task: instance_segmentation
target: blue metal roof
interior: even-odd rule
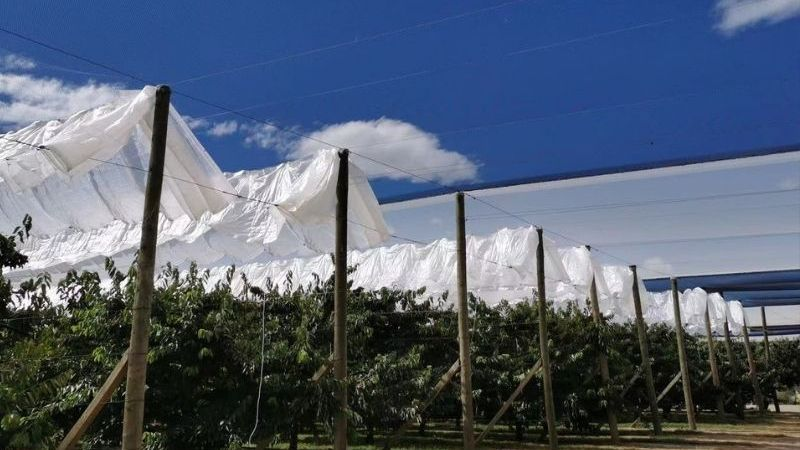
[[[744,158],[762,156],[800,151],[800,144],[786,146],[754,149],[742,151],[720,153],[697,157],[673,159],[600,168],[566,172],[513,179],[502,181],[468,184],[458,186],[444,187],[412,193],[402,194],[379,199],[379,204],[388,204],[448,194],[459,190],[464,191],[471,191],[556,181],[621,173],[666,168]]]
[[[678,277],[678,288],[682,290],[699,287],[709,292],[721,292],[726,299],[737,300],[741,301],[744,307],[800,305],[800,268],[783,270],[740,273],[719,274]],[[644,279],[644,284],[649,291],[664,291],[670,289],[670,282],[669,278]]]
[[[779,325],[775,326],[767,326],[768,336],[774,336],[800,335],[800,325]],[[764,336],[760,326],[749,326],[748,328],[750,336],[757,337]]]

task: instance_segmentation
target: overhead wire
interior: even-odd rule
[[[245,200],[264,204],[280,208],[279,204],[252,197],[247,196],[234,192],[228,191],[200,183],[164,173],[163,176],[166,178],[196,186],[205,189],[211,190],[234,197]],[[151,172],[148,168],[139,167],[118,162],[91,157],[87,159],[97,162],[114,166],[126,168],[145,173]],[[4,135],[0,135],[0,139],[31,147],[38,151],[52,151],[43,145],[34,144],[18,140],[19,139],[10,138]],[[5,160],[13,160],[13,157],[6,157]]]
[[[588,41],[593,39],[629,31],[662,25],[674,21],[674,19],[667,19],[662,21],[650,22],[616,29],[577,38],[551,43],[543,46],[528,48],[510,52],[478,62],[465,62],[447,65],[394,75],[389,77],[339,87],[278,100],[253,104],[235,109],[240,112],[289,102],[345,92],[352,90],[395,82],[417,77],[429,75],[459,68],[490,64],[503,59],[533,52],[539,50],[553,48],[578,42]],[[222,112],[196,117],[202,119],[217,117],[229,114],[228,112]]]
[[[631,202],[623,202],[577,206],[558,208],[551,208],[532,210],[516,211],[515,213],[522,216],[531,215],[545,215],[571,213],[589,211],[613,209],[636,207],[641,206],[671,204],[676,204],[688,202],[733,198],[790,193],[800,191],[800,188],[788,188],[786,189],[779,189],[756,191],[713,194],[689,197],[669,198]],[[492,219],[505,216],[497,214],[481,214],[467,217],[468,221]]]
[[[173,82],[176,85],[197,81],[216,76],[232,73],[257,67],[261,67],[284,61],[315,54],[331,50],[368,42],[403,33],[411,30],[429,27],[450,21],[501,9],[509,6],[526,2],[527,0],[512,0],[500,4],[481,8],[456,14],[395,29],[374,34],[353,40],[343,41],[338,43],[320,47],[280,57],[273,58],[268,60],[244,65],[238,67],[226,69],[202,75],[195,76]]]
[[[281,204],[266,201],[256,198],[242,195],[238,193],[223,190],[182,178],[172,176],[167,174],[163,174],[164,177],[173,179],[177,181],[194,185],[203,188],[209,189],[247,201],[256,202],[281,209]],[[89,159],[97,162],[125,168],[146,173],[150,173],[149,169],[91,157]],[[31,147],[38,151],[49,150],[46,146],[22,141],[14,138],[9,138],[0,134],[0,138],[14,143]],[[389,237],[399,240],[423,246],[430,245],[430,243],[407,237],[394,233],[389,233]],[[326,253],[319,249],[312,247],[305,237],[298,233],[294,234],[301,239],[301,244],[313,251],[317,253]],[[382,231],[370,226],[348,218],[348,223],[365,228],[378,233],[382,233]],[[486,262],[510,269],[516,270],[513,266],[495,261],[473,256]],[[331,217],[336,218],[332,214]]]
[[[341,150],[347,147],[338,146],[317,137],[307,135],[289,127],[282,126],[276,123],[247,115],[222,105],[183,92],[172,90],[176,94],[189,99],[274,128],[301,138],[306,139]],[[0,31],[26,41],[104,69],[114,73],[146,84],[151,84],[143,78],[64,49],[14,31],[4,27],[0,27]],[[430,183],[436,184],[449,189],[453,188],[412,172],[356,152],[351,147],[350,152],[363,158]],[[599,108],[587,109],[565,113],[564,115],[582,114],[590,110],[612,109],[633,104],[642,104],[658,100],[657,98],[643,101],[617,104]],[[469,197],[532,226],[536,225],[515,214],[498,207],[471,194],[464,192]],[[536,118],[503,122],[475,127],[466,128],[459,130],[451,130],[450,132],[460,132],[465,130],[480,129],[498,126],[502,126],[523,121],[538,120]],[[580,242],[562,234],[549,230],[553,234],[574,242]],[[608,252],[596,249],[600,252],[612,256]],[[507,4],[517,3],[525,0],[517,0]],[[621,260],[622,258],[614,257]],[[368,146],[360,146],[364,148]]]
[[[412,176],[423,181],[437,185],[453,193],[457,192],[461,192],[466,196],[508,216],[516,219],[530,226],[544,229],[543,227],[525,219],[517,214],[506,210],[492,203],[482,199],[468,192],[461,191],[456,188],[441,183],[435,180],[421,176],[405,169],[396,166],[350,150],[351,153],[373,162]],[[548,232],[564,239],[575,243],[579,246],[584,246],[588,244],[550,229],[547,229]],[[601,253],[634,266],[634,264],[620,257],[618,257],[604,250],[599,249],[593,246],[592,248]],[[670,276],[671,275],[648,267],[650,271]]]
[[[52,45],[26,35],[16,32],[5,27],[0,26],[0,32],[2,32],[50,50],[112,72],[123,77],[137,81],[146,85],[151,84],[155,84],[137,75],[133,74],[59,47]],[[296,130],[291,127],[283,126],[274,122],[250,116],[214,102],[208,101],[190,94],[180,91],[172,89],[173,93],[201,104],[225,111],[243,118],[269,126],[294,136],[312,141],[338,149],[344,149],[318,138],[304,134]]]

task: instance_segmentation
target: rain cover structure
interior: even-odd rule
[[[22,248],[31,260],[24,270],[8,274],[18,278],[45,271],[57,276],[71,269],[101,271],[105,257],[112,257],[121,268],[129,265],[139,244],[144,187],[149,158],[155,88],[149,86],[138,92],[124,92],[116,102],[77,113],[63,120],[36,123],[0,138],[0,156],[7,162],[0,170],[0,228],[11,231],[27,213],[33,217],[33,235]],[[269,169],[223,174],[174,108],[170,108],[157,252],[159,264],[170,262],[179,266],[195,261],[203,268],[220,264],[242,264],[259,259],[315,254],[332,250],[336,179],[339,159],[335,150],[322,151],[313,159],[289,162]],[[377,245],[389,236],[377,202],[368,184],[357,184],[349,190],[349,219],[364,226],[350,228],[349,241],[355,248]],[[363,178],[363,173],[351,163],[350,173]]]
[[[348,265],[356,267],[354,273],[350,275],[354,287],[369,289],[392,288],[407,290],[425,289],[425,295],[436,296],[456,288],[456,248],[454,240],[440,239],[427,245],[401,244],[348,252]],[[492,305],[504,299],[513,301],[531,297],[537,284],[535,251],[538,244],[536,229],[530,228],[502,229],[486,237],[467,236],[467,284],[469,290]],[[280,289],[288,289],[283,283],[291,271],[293,287],[310,284],[316,277],[327,278],[334,272],[330,255],[321,255],[309,258],[297,258],[250,263],[238,268],[254,284],[263,284],[270,280],[277,283]],[[561,286],[569,281],[569,277],[552,242],[545,239],[545,264],[547,297],[552,300],[560,298]],[[211,282],[225,278],[227,267],[217,267],[211,270]],[[234,280],[234,288],[241,288],[241,281]]]
[[[24,269],[6,274],[14,280],[47,270],[56,278],[71,269],[103,272],[104,259],[110,256],[121,269],[130,264],[139,244],[143,195],[149,156],[155,88],[146,86],[142,91],[122,93],[116,102],[74,114],[64,120],[35,123],[0,140],[0,212],[0,227],[11,231],[27,213],[33,217],[33,234],[22,248],[31,260]],[[290,272],[295,287],[332,275],[335,188],[339,159],[335,150],[321,151],[312,159],[287,162],[276,167],[225,174],[221,172],[175,109],[170,107],[164,182],[159,223],[157,263],[186,267],[191,261],[209,270],[211,282],[223,278],[233,264],[255,285],[273,281],[283,288]],[[376,247],[390,237],[379,206],[368,182],[350,183],[348,206],[348,264],[357,268],[351,276],[354,286],[368,289],[393,288],[416,290],[423,288],[433,297],[454,289],[456,282],[455,242],[442,238],[427,245],[405,244]],[[491,304],[533,298],[536,287],[537,232],[534,228],[501,229],[485,237],[467,236],[468,290]],[[602,313],[616,322],[634,320],[632,272],[627,267],[596,265],[586,247],[556,249],[552,241],[544,240],[546,297],[559,309],[572,302],[584,307],[594,277]],[[734,333],[740,332],[743,319],[741,305],[695,288],[681,294],[683,320],[688,332],[703,332],[705,306],[708,302],[713,329],[719,333],[726,315]],[[640,281],[639,288],[645,319],[651,323],[673,323],[671,293],[647,293]],[[350,163],[350,180],[367,180],[363,171]]]

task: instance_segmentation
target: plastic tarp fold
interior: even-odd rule
[[[426,295],[438,295],[456,288],[456,250],[454,240],[440,239],[427,245],[407,243],[348,252],[348,264],[357,268],[350,276],[354,287],[369,289],[394,288],[408,290],[426,289]],[[537,285],[535,252],[538,242],[537,230],[530,228],[502,229],[488,236],[467,236],[467,280],[468,290],[491,304],[507,299],[512,301],[530,297]],[[266,261],[247,264],[238,268],[253,283],[275,282],[281,290],[286,289],[285,280],[291,271],[293,287],[312,283],[317,276],[324,280],[332,274],[333,267],[329,256],[321,255],[316,257]],[[545,265],[547,298],[552,300],[559,295],[559,284],[569,283],[569,277],[552,242],[545,239]],[[218,267],[211,271],[211,280],[223,279],[225,267]],[[242,287],[236,282],[233,289]]]
[[[607,316],[611,316],[612,320],[618,323],[635,320],[635,311],[633,295],[633,274],[630,268],[622,266],[602,266],[603,277],[608,288],[607,293],[601,293],[600,303],[602,312]],[[638,284],[643,315],[650,309],[651,299],[644,287],[640,278]]]
[[[138,92],[124,92],[115,102],[71,115],[63,120],[37,122],[0,140],[0,156],[8,162],[0,167],[0,226],[9,231],[19,224],[26,213],[33,217],[32,237],[22,247],[30,259],[26,268],[9,273],[10,278],[22,278],[45,270],[56,276],[72,269],[103,271],[104,258],[112,257],[121,269],[131,263],[139,244],[141,218],[150,148],[155,89],[149,86]],[[320,151],[314,158],[288,162],[273,168],[223,174],[174,108],[170,108],[164,178],[159,223],[157,264],[170,262],[180,267],[194,260],[201,268],[331,252],[333,248],[335,189],[339,160],[335,150]],[[351,184],[349,195],[349,242],[353,249],[376,246],[389,237],[377,200],[368,183]],[[363,172],[350,162],[350,174],[355,178],[364,178]]]
[[[681,309],[681,317],[684,328],[687,333],[695,335],[701,335],[705,334],[705,313],[708,294],[701,288],[686,289],[683,293],[679,293],[679,298]]]
[[[55,177],[58,181],[49,183],[40,190],[45,199],[48,192],[63,182],[74,186],[75,179],[87,175],[98,184],[108,186],[120,181],[125,182],[129,177],[116,170],[102,170],[89,173],[99,166],[113,164],[133,166],[146,171],[148,166],[153,113],[155,102],[155,87],[148,86],[137,92],[125,91],[115,102],[79,112],[63,120],[37,122],[19,131],[7,134],[0,142],[0,155],[7,162],[0,166],[0,174],[6,190],[17,193],[38,187]],[[231,200],[220,191],[230,191],[231,187],[219,169],[176,111],[170,107],[166,154],[163,210],[171,219],[187,214],[195,219],[207,211],[218,211]]]
[[[112,257],[121,269],[129,265],[139,244],[143,195],[149,158],[155,88],[149,86],[137,92],[123,92],[116,102],[73,114],[64,120],[37,122],[0,139],[0,227],[13,229],[27,212],[34,218],[33,236],[22,247],[31,260],[27,268],[7,274],[13,280],[46,270],[55,276],[72,269],[103,271],[104,258]],[[158,242],[158,264],[169,262],[182,268],[192,261],[210,270],[211,280],[221,279],[233,263],[256,285],[270,280],[284,286],[290,272],[295,287],[332,275],[331,253],[334,239],[335,189],[339,160],[336,150],[320,151],[315,157],[286,163],[266,169],[223,174],[174,108],[170,108]],[[455,242],[442,238],[428,245],[404,244],[376,247],[390,237],[382,213],[363,171],[350,162],[348,264],[358,267],[351,277],[355,286],[375,290],[385,287],[416,290],[425,286],[428,296],[455,289]],[[485,237],[467,236],[468,290],[491,304],[531,298],[536,287],[536,232],[534,228],[502,229]],[[601,312],[617,322],[634,320],[633,275],[628,267],[598,265],[586,247],[556,249],[552,241],[544,240],[547,299],[560,309],[572,301],[584,307],[593,277],[596,281]],[[740,333],[744,318],[741,305],[697,288],[680,293],[683,322],[688,333],[704,334],[704,314],[707,303],[713,331],[720,334],[726,315],[733,333]],[[646,322],[674,324],[671,293],[648,293],[639,279],[642,306]]]
[[[709,293],[707,299],[710,326],[713,334],[720,336],[724,335],[724,324],[726,317],[726,303],[723,297],[718,293]]]
[[[742,329],[745,324],[744,321],[744,311],[741,302],[734,300],[726,301],[726,312],[729,325],[729,329],[732,334],[738,335],[742,334]]]

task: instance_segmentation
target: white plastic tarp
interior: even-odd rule
[[[367,289],[394,288],[412,290],[426,288],[426,295],[439,295],[446,291],[454,291],[456,284],[456,262],[455,241],[440,239],[427,245],[401,244],[348,252],[348,265],[357,267],[350,277],[354,286]],[[496,303],[503,299],[516,300],[532,297],[532,291],[537,287],[535,249],[539,242],[535,228],[503,229],[487,237],[467,236],[467,289],[490,303]],[[271,280],[282,290],[286,289],[285,281],[291,271],[294,288],[314,282],[315,277],[325,279],[332,274],[333,266],[328,254],[309,258],[297,258],[250,263],[237,268],[254,284],[264,284]],[[558,285],[569,282],[569,277],[552,242],[545,239],[545,265],[547,298],[552,299],[558,295]],[[226,270],[223,266],[211,270],[211,281],[223,278]],[[241,288],[240,281],[234,281],[234,289]]]
[[[0,142],[0,155],[6,162],[0,166],[0,174],[6,190],[18,193],[40,186],[52,177],[57,177],[62,183],[87,174],[100,165],[116,164],[127,165],[147,170],[148,165],[153,113],[155,102],[155,87],[148,86],[140,91],[125,91],[116,102],[79,112],[63,120],[37,122],[19,131],[7,134]],[[215,212],[223,208],[231,199],[221,192],[232,188],[216,165],[177,112],[171,106],[169,117],[165,170],[167,177],[162,195],[165,214],[172,219],[187,214],[195,219],[207,211]],[[113,170],[97,172],[88,177],[101,187],[112,187],[120,181],[124,186],[129,181],[125,175]],[[50,183],[44,190],[55,188],[59,183]],[[178,182],[176,177],[189,182]]]
[[[732,300],[726,302],[726,311],[729,324],[729,329],[732,334],[737,335],[741,334],[743,326],[745,325],[744,320],[745,320],[743,308],[740,302],[736,300]]]
[[[690,334],[697,335],[705,334],[705,313],[708,294],[700,288],[686,289],[683,293],[679,293],[680,304],[681,308],[681,317],[685,331]]]
[[[104,259],[111,256],[122,269],[130,263],[139,244],[143,196],[150,151],[155,88],[146,86],[141,92],[124,92],[116,102],[74,114],[63,120],[36,123],[0,138],[0,156],[6,163],[0,166],[0,227],[9,231],[19,224],[26,213],[33,217],[32,235],[22,248],[30,258],[28,266],[8,276],[20,278],[46,270],[55,276],[72,269],[101,271]],[[274,168],[239,172],[227,176],[221,172],[174,108],[170,108],[164,178],[159,224],[157,264],[170,262],[180,267],[194,260],[201,268],[331,252],[333,248],[335,189],[339,160],[335,150],[320,151],[314,158],[284,163]],[[348,239],[352,248],[372,247],[388,239],[388,232],[374,194],[367,183],[351,184],[348,198],[350,223]],[[351,177],[364,178],[362,170],[350,163]]]
[[[726,317],[726,303],[723,297],[718,293],[709,293],[707,300],[708,309],[710,326],[713,334],[720,336],[724,335],[724,325]]]
[[[117,101],[75,114],[63,120],[35,123],[0,139],[0,226],[12,230],[27,212],[34,218],[33,236],[22,247],[31,259],[26,269],[8,275],[19,278],[45,270],[57,276],[69,269],[102,271],[103,260],[110,255],[121,268],[129,264],[139,244],[144,185],[149,158],[155,88],[148,86],[140,91],[122,93]],[[284,163],[274,168],[223,174],[174,108],[170,108],[157,255],[159,264],[170,262],[181,267],[193,261],[211,270],[212,279],[221,279],[233,263],[256,285],[271,280],[281,285],[291,271],[295,286],[330,276],[333,268],[328,254],[333,248],[335,189],[339,158],[334,150],[321,151],[312,159]],[[348,263],[359,268],[351,275],[355,286],[370,289],[389,287],[414,290],[424,287],[431,296],[455,289],[455,243],[444,238],[427,245],[405,244],[376,247],[390,236],[374,194],[367,182],[356,182],[349,189]],[[536,232],[534,228],[501,229],[487,237],[467,237],[468,289],[491,304],[504,299],[513,301],[532,297],[536,284]],[[628,267],[597,265],[586,247],[559,249],[545,239],[546,296],[558,309],[572,301],[584,306],[594,277],[602,313],[618,322],[634,320],[633,275]],[[703,333],[706,302],[715,332],[720,332],[723,314],[727,314],[732,333],[739,334],[744,319],[741,305],[695,288],[681,294],[682,317],[688,333]],[[639,279],[639,289],[645,320],[650,323],[674,323],[671,293],[647,293]],[[367,180],[363,171],[350,163],[350,180]]]

